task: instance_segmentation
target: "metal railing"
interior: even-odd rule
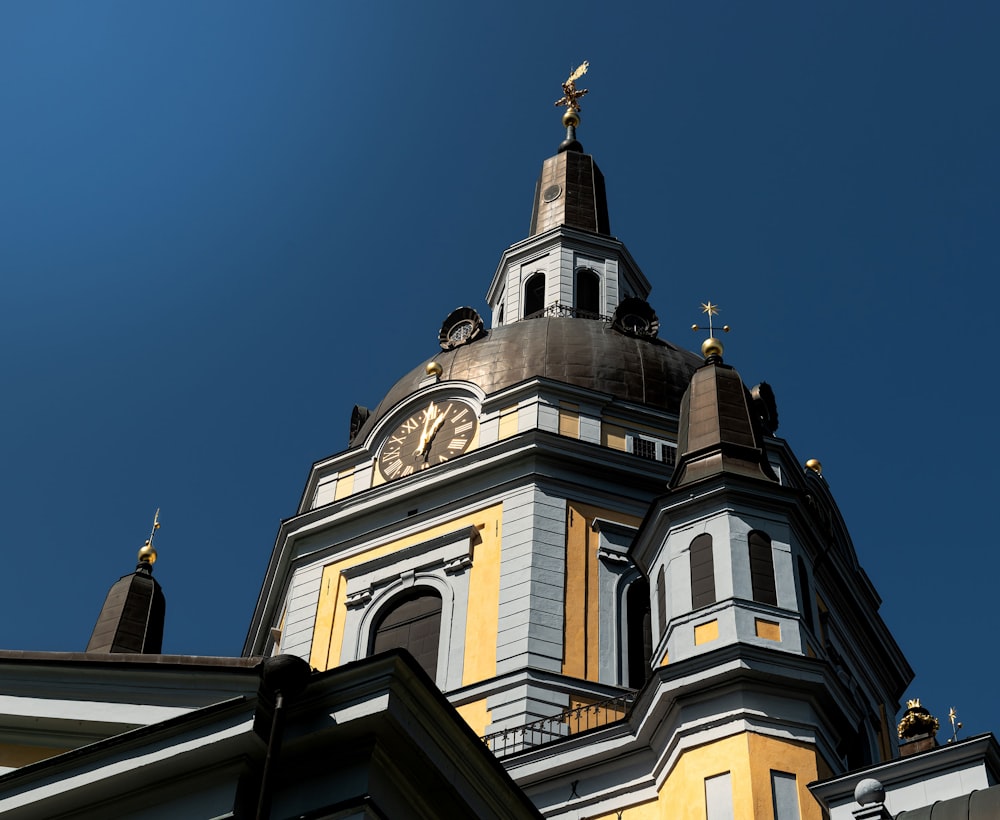
[[[635,700],[637,692],[631,691],[618,696],[588,704],[582,704],[549,717],[542,718],[522,726],[509,728],[486,735],[481,738],[496,756],[500,757],[567,738],[586,731],[607,726],[625,719]]]
[[[603,321],[608,322],[612,322],[612,317],[604,315],[599,313],[581,310],[569,305],[561,303],[554,304],[529,314],[523,318],[528,319],[541,318],[546,316],[563,317],[570,317]]]

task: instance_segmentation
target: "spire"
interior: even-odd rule
[[[679,457],[670,484],[673,489],[720,474],[740,475],[751,478],[777,481],[766,456],[760,422],[754,410],[752,397],[735,369],[722,362],[723,346],[719,340],[711,336],[701,344],[705,362],[693,375],[690,383],[681,400],[678,440]],[[718,313],[718,306],[708,302],[702,305],[703,312],[708,313],[712,332],[711,318]]]
[[[165,613],[165,598],[159,583],[151,576],[157,555],[153,540],[159,525],[157,509],[149,538],[138,552],[138,563],[134,572],[119,579],[109,591],[87,647],[87,652],[106,653],[158,654],[161,650]]]
[[[529,235],[533,236],[562,225],[609,236],[610,230],[604,178],[592,157],[583,153],[583,148],[576,136],[576,129],[580,122],[580,98],[588,93],[588,89],[576,89],[576,82],[590,67],[585,60],[562,85],[563,97],[554,104],[567,107],[562,119],[567,136],[559,146],[556,155],[545,160],[536,188]]]

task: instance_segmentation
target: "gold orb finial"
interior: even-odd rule
[[[821,476],[823,468],[821,462],[817,459],[811,458],[805,462],[805,467],[808,469]],[[919,700],[916,704],[919,705]]]
[[[431,361],[426,366],[425,370],[427,375],[440,378],[443,372],[441,364],[435,361]]]
[[[151,543],[147,541],[145,545],[138,551],[138,563],[146,563],[151,566],[156,563],[157,556],[157,552]]]
[[[709,301],[700,304],[703,313],[707,314],[709,322],[708,329],[693,323],[692,328],[693,331],[708,330],[709,336],[701,345],[702,355],[707,359],[714,356],[721,357],[724,349],[720,340],[714,336],[714,328],[713,317],[719,314],[719,306]],[[730,332],[730,327],[726,325],[721,328],[726,333]]]
[[[562,117],[562,122],[565,127],[575,127],[579,125],[580,121],[580,117],[578,112],[571,110],[567,110]]]
[[[709,337],[702,342],[701,349],[702,354],[706,359],[714,356],[722,357],[724,350],[722,343],[716,337]]]

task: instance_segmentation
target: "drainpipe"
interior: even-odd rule
[[[264,660],[260,667],[261,682],[257,697],[262,700],[273,700],[274,704],[267,741],[267,748],[259,788],[255,820],[269,820],[272,797],[272,782],[278,767],[285,717],[286,705],[298,697],[308,684],[312,671],[308,664],[300,658],[290,655],[281,655]]]

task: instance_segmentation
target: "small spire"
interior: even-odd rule
[[[721,361],[724,350],[723,346],[720,340],[714,337],[714,331],[713,316],[718,315],[719,311],[719,306],[710,302],[710,300],[705,303],[701,303],[702,312],[708,314],[709,325],[707,329],[709,331],[709,336],[702,344],[701,348],[702,354],[706,359],[706,361],[714,359]],[[692,327],[693,331],[705,330],[706,328],[695,323]],[[725,324],[722,328],[723,332],[728,333],[731,327]]]
[[[555,106],[565,106],[567,110],[563,113],[562,121],[567,130],[565,139],[558,148],[558,152],[573,151],[582,153],[584,148],[576,138],[576,128],[579,124],[581,108],[578,101],[583,96],[587,94],[590,89],[577,89],[576,80],[580,79],[587,71],[589,67],[589,61],[584,61],[573,71],[562,85],[563,97],[555,102]]]
[[[86,652],[156,654],[161,651],[165,615],[165,597],[159,584],[152,574],[152,567],[156,560],[156,550],[153,543],[156,532],[160,527],[159,512],[157,508],[149,536],[138,555],[138,563],[134,572],[119,579],[109,590],[87,647]]]

